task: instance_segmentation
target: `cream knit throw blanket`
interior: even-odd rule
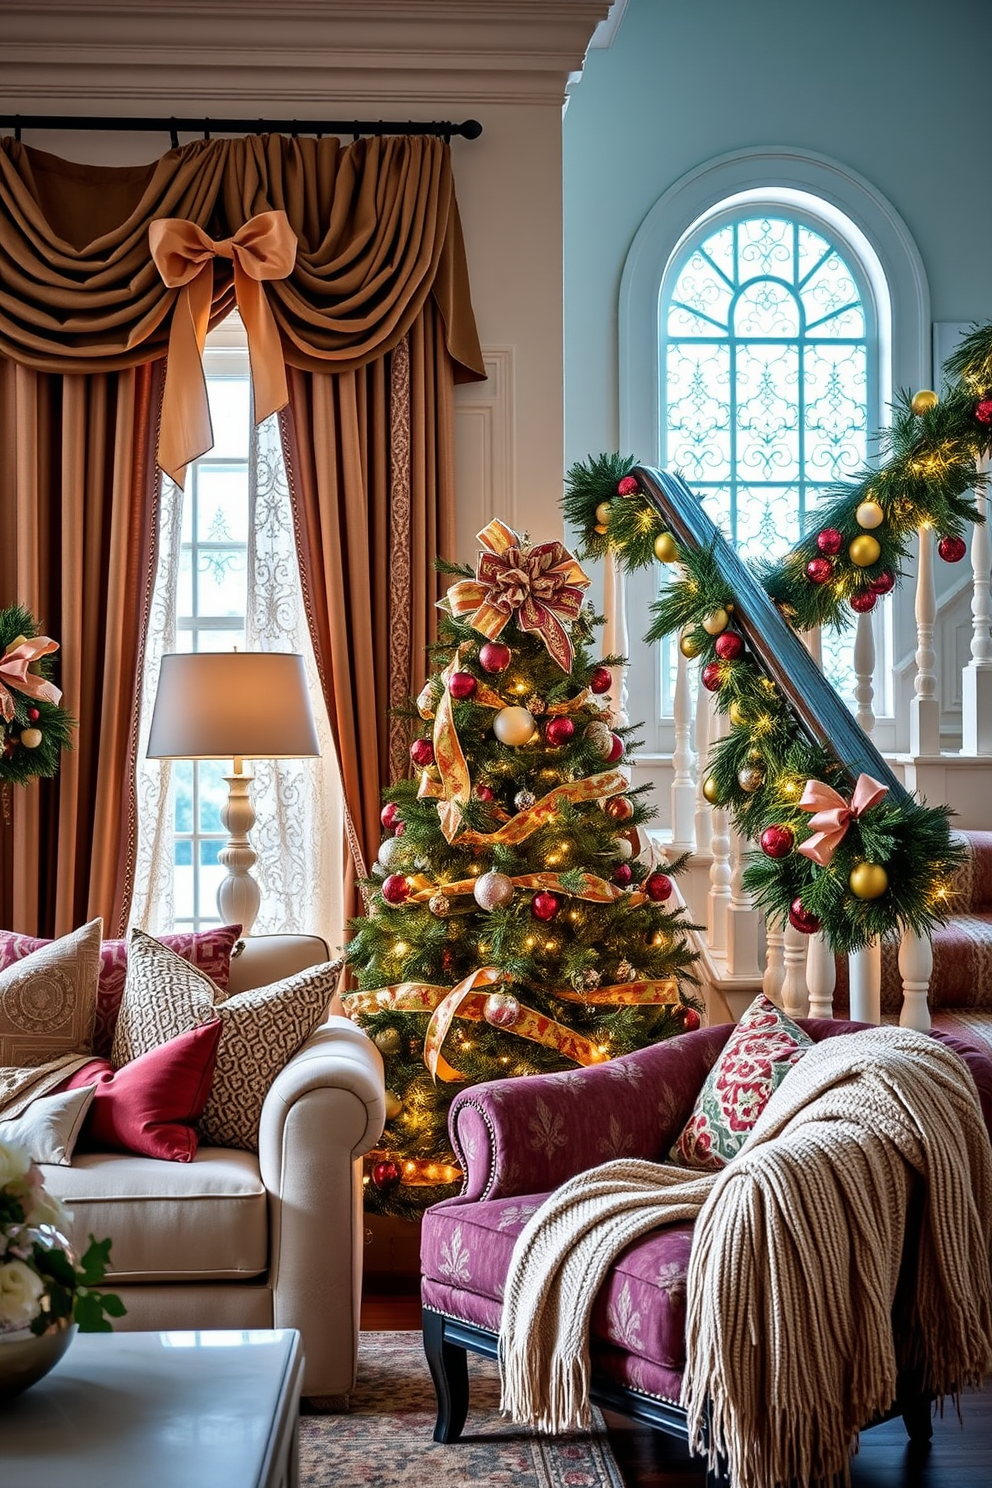
[[[693,1450],[704,1453],[704,1411],[710,1403],[710,1461],[722,1455],[738,1488],[771,1488],[845,1473],[860,1427],[893,1403],[898,1367],[915,1366],[924,1386],[942,1398],[982,1379],[992,1363],[992,1153],[971,1074],[953,1052],[924,1034],[886,1027],[821,1041],[808,1050],[772,1098],[738,1157],[717,1175],[687,1175],[686,1169],[634,1160],[608,1163],[563,1184],[530,1220],[515,1244],[505,1288],[500,1343],[504,1411],[514,1419],[554,1432],[589,1423],[589,1314],[598,1289],[616,1255],[647,1230],[696,1216],[687,1298],[687,1357],[682,1394]],[[916,1290],[897,1354],[891,1319],[913,1172],[927,1185]]]

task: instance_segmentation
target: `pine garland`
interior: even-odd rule
[[[71,747],[71,734],[76,722],[60,704],[41,697],[30,696],[0,676],[0,686],[10,718],[0,717],[0,786],[24,785],[36,777],[54,778],[59,769],[62,751]],[[41,633],[31,613],[24,606],[14,605],[0,611],[0,659],[13,648],[16,642],[33,639]],[[45,655],[30,664],[29,673],[49,681],[54,679],[54,667],[51,656]]]

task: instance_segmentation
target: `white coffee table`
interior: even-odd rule
[[[295,1330],[77,1334],[65,1356],[47,1377],[0,1409],[0,1483],[47,1488],[223,1488],[298,1488],[298,1413],[303,1364],[300,1336]]]

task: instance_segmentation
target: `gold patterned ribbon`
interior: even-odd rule
[[[470,830],[464,831],[459,838],[459,843],[488,846],[507,844],[512,845],[524,841],[552,817],[558,802],[577,802],[624,793],[628,785],[626,777],[619,771],[611,770],[577,781],[565,783],[555,787],[528,809],[517,813],[511,820],[492,833],[482,833]]]
[[[475,579],[461,580],[450,586],[441,604],[491,640],[497,639],[514,614],[521,629],[538,634],[552,657],[565,672],[571,671],[574,650],[566,627],[578,617],[589,578],[560,541],[527,546],[513,530],[495,518],[477,536],[484,551],[479,554]]]
[[[5,650],[0,660],[0,714],[6,723],[15,717],[15,704],[10,692],[11,688],[32,698],[57,704],[63,694],[52,682],[29,671],[29,667],[40,658],[59,650],[59,643],[46,636],[27,638],[19,635]]]
[[[607,1005],[642,1005],[679,1004],[681,1000],[676,981],[670,978],[656,981],[639,981],[610,985],[580,992],[560,989],[553,994],[560,1000],[582,1003],[590,1006]]]
[[[608,903],[623,897],[632,908],[645,902],[647,897],[642,890],[628,890],[592,874],[583,873],[581,889],[565,888],[561,874],[549,872],[510,876],[510,881],[515,887],[549,890],[589,902]],[[452,898],[473,893],[478,880],[474,877],[443,884],[431,884],[411,894],[408,902],[425,902],[436,893]]]

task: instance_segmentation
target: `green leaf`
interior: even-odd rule
[[[88,1248],[82,1257],[77,1275],[79,1281],[85,1286],[95,1285],[102,1281],[109,1269],[111,1242],[109,1238],[99,1242],[90,1234]]]

